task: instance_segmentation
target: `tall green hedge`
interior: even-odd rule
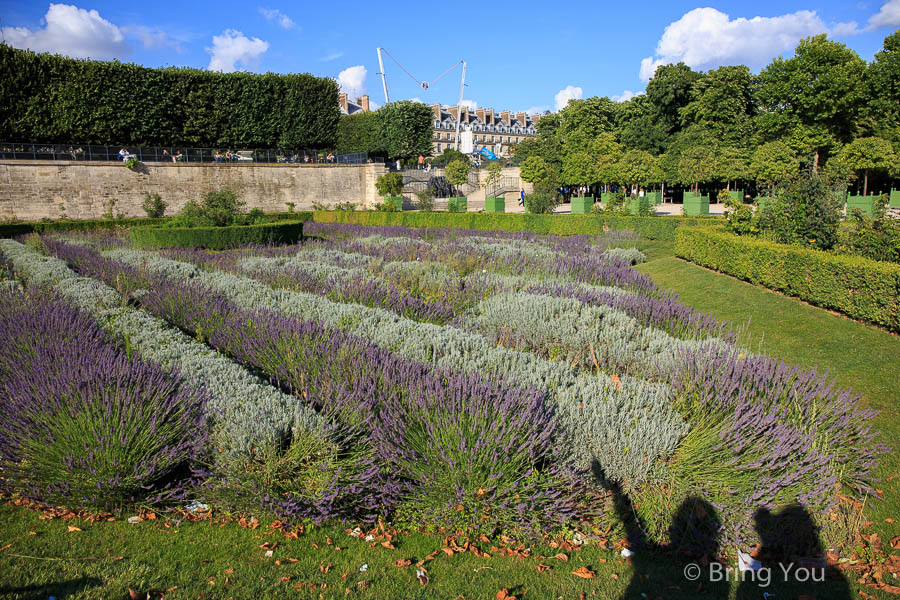
[[[851,317],[879,325],[893,331],[900,331],[900,265],[771,242],[732,234],[715,228],[691,227],[676,230],[675,251],[676,255],[701,265],[799,298],[812,304],[841,312]]]
[[[668,216],[640,217],[593,215],[543,215],[535,214],[412,212],[397,213],[373,211],[315,211],[313,221],[378,226],[402,226],[418,228],[455,228],[491,231],[529,231],[538,233],[559,235],[596,234],[602,231],[605,224],[612,229],[632,229],[645,238],[655,240],[674,240],[676,228],[683,225],[696,225],[713,219],[703,219]]]
[[[432,109],[422,103],[409,101],[397,101],[385,105],[373,112],[342,116],[338,125],[336,146],[339,153],[367,152],[369,155],[393,158],[414,158],[421,154],[428,157],[432,154],[433,116]]]
[[[148,68],[133,64],[74,59],[16,49],[0,43],[0,141],[247,148],[321,148],[334,146],[339,116],[337,84],[332,79],[303,74],[220,73],[188,68]]]
[[[151,248],[181,247],[186,248],[203,248],[215,250],[221,250],[249,244],[295,244],[302,236],[303,221],[285,221],[283,222],[244,226],[176,228],[158,227],[135,227],[130,230],[130,239],[135,246]]]

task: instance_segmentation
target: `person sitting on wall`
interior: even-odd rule
[[[179,162],[183,160],[183,156],[180,150],[178,150],[174,156],[173,154],[173,162]]]
[[[123,146],[118,153],[118,160],[124,161],[127,160],[128,152]]]
[[[222,155],[217,149],[214,156],[215,162],[219,163],[223,162],[224,157]]]
[[[225,160],[230,162],[231,161],[233,160],[233,155],[230,149],[227,149],[225,155]]]

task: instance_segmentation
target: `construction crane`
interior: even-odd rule
[[[465,84],[466,62],[462,60],[450,67],[429,83],[428,81],[421,81],[414,76],[395,58],[383,47],[377,47],[378,60],[386,104],[390,102],[382,54],[383,52],[396,63],[398,67],[419,85],[423,90],[427,90],[445,76],[457,67],[462,66],[459,101],[457,108],[456,126],[454,148],[459,150],[459,140],[461,117],[461,108],[463,97]]]

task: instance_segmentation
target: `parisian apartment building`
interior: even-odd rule
[[[436,104],[432,106],[433,116],[433,151],[435,155],[441,154],[445,149],[454,147],[457,121],[461,114],[460,132],[471,131],[473,138],[473,150],[477,152],[485,147],[498,156],[506,156],[510,146],[536,135],[536,124],[540,118],[539,114],[529,115],[525,112],[496,111],[492,108],[481,108],[471,109],[466,106],[443,106]],[[370,100],[368,94],[352,100],[346,94],[340,93],[339,100],[342,115],[370,111]]]

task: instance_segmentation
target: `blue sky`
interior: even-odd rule
[[[642,91],[655,65],[682,60],[698,70],[729,64],[748,64],[755,71],[779,54],[790,55],[800,38],[821,33],[848,45],[869,61],[880,48],[884,37],[900,27],[900,0],[725,1],[708,3],[677,1],[611,2],[602,0],[560,3],[531,2],[480,4],[379,3],[287,2],[250,0],[126,2],[82,1],[72,4],[0,0],[0,30],[6,43],[79,57],[116,58],[149,66],[177,65],[228,71],[304,72],[336,78],[352,96],[368,92],[375,103],[384,102],[375,47],[384,46],[418,81],[430,81],[462,59],[468,63],[464,99],[481,107],[515,110],[554,110],[572,97],[608,96],[621,99]],[[391,99],[418,99],[427,103],[455,104],[459,95],[459,67],[425,91],[386,55],[385,67]]]

